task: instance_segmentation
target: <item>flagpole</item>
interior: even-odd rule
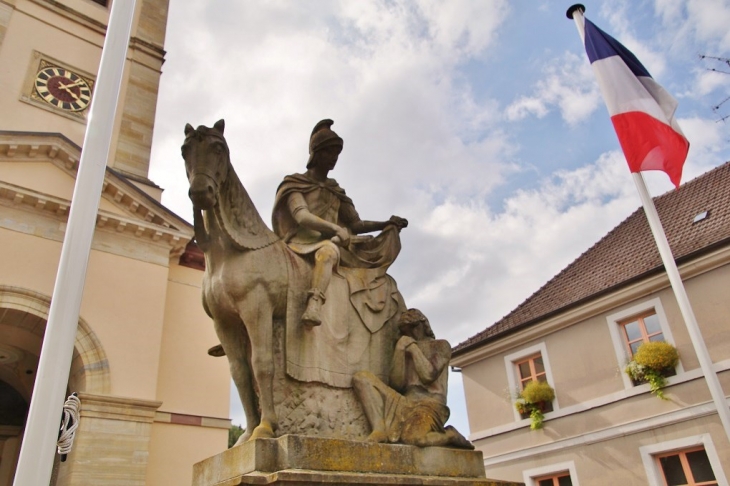
[[[111,144],[114,121],[131,29],[136,0],[112,1],[111,10],[85,136],[67,225],[35,382],[14,482],[14,486],[47,485],[51,479],[54,457],[70,370],[89,255],[94,232],[107,160]]]
[[[730,409],[716,373],[687,295],[655,206],[640,172],[633,172],[632,176],[636,186],[651,230],[676,299],[687,328],[703,374],[727,437],[730,442]],[[568,9],[566,16],[574,20],[581,39],[585,44],[584,16],[585,8],[582,4],[575,4]]]
[[[668,277],[687,329],[701,368],[728,439],[730,442],[730,407],[728,407],[727,399],[722,388],[697,322],[663,228],[654,204],[641,173],[631,173],[640,196],[647,218]]]

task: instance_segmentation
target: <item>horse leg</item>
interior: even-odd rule
[[[232,378],[236,387],[243,406],[246,419],[246,430],[238,440],[235,445],[241,444],[250,438],[255,427],[259,426],[260,420],[257,396],[255,390],[248,354],[249,340],[242,322],[235,316],[225,321],[215,320],[215,330],[227,357]]]
[[[273,341],[273,310],[267,294],[261,289],[248,294],[246,299],[238,304],[239,311],[251,341],[251,367],[258,386],[261,411],[261,419],[259,424],[253,431],[251,439],[264,438],[274,438],[278,423],[273,400],[274,356]]]

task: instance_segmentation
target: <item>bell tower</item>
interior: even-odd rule
[[[82,144],[109,15],[111,2],[124,0],[0,0],[0,67],[0,73],[0,134],[12,133],[37,134],[38,146],[42,145],[43,134],[60,134],[78,147]],[[146,192],[159,200],[161,190],[148,179],[150,152],[160,76],[165,53],[163,49],[169,0],[138,0],[130,40],[108,166],[132,181]]]

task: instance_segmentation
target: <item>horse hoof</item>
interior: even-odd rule
[[[246,442],[251,439],[252,433],[252,432],[247,429],[237,440],[233,447],[235,447],[240,445]]]
[[[251,440],[260,439],[264,439],[275,438],[275,434],[271,427],[264,424],[261,424],[255,428],[250,438]]]

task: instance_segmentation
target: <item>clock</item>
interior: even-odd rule
[[[56,66],[45,66],[35,76],[34,84],[35,90],[42,100],[51,105],[62,110],[70,112],[80,112],[86,109],[90,105],[92,88],[90,82],[83,77],[67,69]]]

